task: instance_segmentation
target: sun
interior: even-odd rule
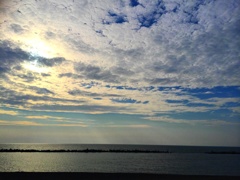
[[[29,48],[29,54],[30,52],[31,56],[36,57],[42,57],[49,58],[51,57],[50,48],[46,46],[43,42],[38,42]]]
[[[43,58],[47,58],[48,59],[53,58],[55,54],[56,54],[54,49],[46,42],[38,38],[34,38],[25,41],[24,49],[29,53],[29,60],[24,61],[22,65],[25,69],[31,71],[39,73],[46,73],[49,71],[49,67],[44,66],[40,61],[39,63],[39,59]]]
[[[50,44],[40,39],[36,38],[37,39],[31,39],[27,41],[26,42],[26,47],[27,51],[31,54],[31,56],[35,57],[39,57],[50,58],[54,57],[55,51],[55,49],[53,49]]]
[[[47,73],[49,70],[49,68],[45,67],[39,63],[37,59],[36,60],[29,62],[30,61],[26,61],[23,63],[23,67],[28,70],[31,71],[39,73]]]

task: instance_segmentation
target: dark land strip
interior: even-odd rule
[[[93,149],[75,150],[45,150],[27,149],[0,149],[0,152],[38,152],[55,153],[170,153],[169,151],[165,151],[149,150],[110,150],[103,150]]]
[[[33,152],[51,153],[173,153],[167,150],[165,151],[153,150],[131,150],[113,149],[108,150],[94,149],[74,150],[66,150],[62,149],[50,150],[45,150],[27,149],[0,149],[0,153],[3,152],[28,152],[35,153]],[[207,152],[204,153],[208,154],[240,154],[240,152],[236,151],[211,151]]]

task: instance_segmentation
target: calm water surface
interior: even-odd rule
[[[13,145],[0,145],[0,149],[6,148],[19,149],[87,149],[129,149],[152,150],[169,150],[174,153],[167,154],[141,153],[25,153],[16,152],[14,153],[0,153],[0,172],[14,172],[18,171],[31,172],[120,172],[151,173],[178,174],[207,175],[240,175],[240,154],[204,154],[203,152],[214,150],[224,151],[228,150],[228,151],[232,150],[236,151],[240,150],[239,148],[224,148],[222,149],[218,147],[200,147],[202,148],[183,146],[138,146],[116,145],[49,145],[29,144],[23,145],[15,144]]]

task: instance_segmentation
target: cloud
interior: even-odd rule
[[[0,114],[5,115],[14,115],[12,116],[18,115],[18,112],[16,111],[6,110],[0,109]]]
[[[212,103],[213,104],[208,103],[194,102],[192,102],[188,100],[175,100],[167,99],[166,102],[172,104],[185,106],[192,107],[215,107],[216,105]]]
[[[58,118],[62,119],[62,117],[58,117],[46,116],[25,116],[25,118],[30,119],[53,119],[51,118],[58,119]]]
[[[117,128],[151,128],[151,126],[150,125],[142,124],[136,124],[132,125],[106,125],[103,127]]]
[[[35,86],[29,86],[28,89],[30,89],[34,90],[37,94],[50,95],[54,95],[54,92],[51,91],[46,88],[42,88]]]
[[[72,78],[76,79],[84,77],[82,75],[78,75],[73,73],[63,73],[59,74],[59,76],[60,78],[65,77]]]
[[[0,97],[1,102],[6,105],[18,106],[20,105],[25,107],[33,105],[31,104],[34,103],[38,103],[42,104],[43,102],[47,103],[46,102],[53,104],[58,102],[59,103],[81,103],[85,102],[84,100],[80,100],[68,99],[57,97],[50,97],[46,95],[53,95],[53,92],[52,92],[45,88],[40,88],[32,86],[32,88],[30,85],[29,89],[35,90],[38,95],[35,95],[25,94],[21,92],[10,90],[6,88],[4,88],[0,86],[0,91],[2,95],[2,97]]]
[[[22,28],[23,27],[18,24],[11,24],[10,27],[10,29],[14,31],[14,33],[20,34],[25,30]]]
[[[103,94],[99,93],[95,93],[84,91],[79,90],[75,89],[76,90],[72,90],[68,91],[69,94],[75,96],[85,96],[96,97],[100,97],[98,96],[103,97],[120,97],[123,95],[114,94],[108,93],[110,94],[102,93]]]
[[[102,96],[102,94],[94,93],[80,90],[76,89],[68,91],[69,94],[73,96],[94,96],[92,97],[97,96]]]
[[[102,100],[102,98],[94,98],[92,99],[98,100]]]
[[[131,104],[147,104],[150,102],[148,101],[143,101],[145,102],[134,100],[136,99],[126,98],[121,98],[123,99],[116,98],[112,98],[111,101],[114,102],[118,103]]]
[[[0,68],[0,73],[5,73],[10,72],[11,68],[15,67],[25,60],[26,60],[29,58],[29,54],[26,52],[22,50],[15,45],[9,41],[0,41],[0,63],[1,61]]]
[[[0,120],[0,125],[11,126],[52,126],[67,127],[87,127],[87,125],[79,123],[65,124],[66,123],[56,124],[46,124],[45,122],[45,124],[29,121],[12,121]]]
[[[145,81],[146,82],[151,85],[159,84],[164,85],[171,84],[175,84],[177,81],[177,79],[173,78],[156,78],[150,79],[146,78]]]
[[[88,83],[87,82],[81,83],[81,87],[84,87],[86,89],[91,89],[93,87],[101,85],[102,84],[94,81],[92,81]]]
[[[19,45],[12,43],[14,42],[6,41],[0,41],[0,63],[1,61],[0,68],[0,73],[7,73],[12,74],[10,73],[14,71],[12,70],[16,70],[19,72],[15,72],[14,75],[19,76],[19,77],[27,80],[28,81],[33,81],[36,77],[33,73],[38,74],[35,72],[28,72],[28,74],[21,74],[21,73],[25,68],[24,66],[23,68],[23,63],[35,63],[31,65],[34,66],[38,67],[42,66],[51,67],[60,65],[62,62],[66,61],[66,59],[62,57],[48,58],[43,58],[45,57],[31,55],[31,53],[23,50],[22,49],[17,46]]]
[[[18,73],[20,74],[16,73],[18,74],[12,74],[12,76],[15,76],[22,79],[23,81],[27,82],[31,82],[41,79],[38,77],[38,73],[32,72],[28,72],[25,74],[21,73],[23,74]]]
[[[133,99],[129,98],[131,99],[124,98],[122,99],[118,99],[114,98],[116,99],[110,99],[114,102],[121,103],[132,103],[130,104],[134,103],[138,103],[137,100]]]
[[[217,19],[213,22],[213,18],[207,17],[202,13],[205,12],[204,7],[210,7],[215,3],[211,2],[212,3],[199,5],[195,11],[188,7],[187,11],[191,10],[199,20],[198,24],[192,26],[196,26],[194,31],[190,34],[191,28],[187,29],[190,24],[177,24],[169,31],[165,33],[165,37],[161,36],[161,28],[160,26],[158,35],[156,30],[156,37],[155,42],[166,50],[171,49],[171,52],[168,52],[166,56],[160,57],[150,65],[149,63],[146,67],[160,74],[171,74],[171,76],[166,78],[170,80],[160,81],[155,82],[161,84],[167,83],[170,84],[195,85],[199,86],[218,85],[234,85],[238,84],[236,77],[237,77],[238,62],[237,60],[239,56],[237,45],[239,40],[236,40],[240,37],[236,33],[237,24],[239,23],[239,20],[232,17],[232,22],[228,24],[222,19]],[[178,31],[179,33],[170,37],[170,33],[177,32],[177,28],[180,28],[186,32]],[[217,16],[223,17],[223,15],[217,14],[221,12],[217,10],[211,13]],[[211,28],[207,26],[208,30],[201,29],[200,25],[206,26],[212,24]],[[169,13],[165,17],[170,16],[168,20],[173,20]],[[231,73],[228,69],[235,67]],[[165,26],[160,20],[159,25]],[[237,13],[234,10],[233,12],[228,14]],[[236,39],[232,37],[236,35]],[[171,81],[171,79],[175,79],[175,81]],[[220,23],[223,23],[220,28]],[[224,83],[228,80],[227,84]],[[229,6],[232,3],[228,3]],[[183,10],[184,13],[187,10]],[[231,17],[227,17],[228,20]],[[205,24],[202,24],[204,20]],[[233,53],[229,53],[230,50]],[[180,11],[179,16],[181,17]],[[208,20],[212,23],[207,22]]]
[[[34,105],[30,108],[37,110],[38,112],[39,110],[44,111],[62,112],[78,112],[94,114],[114,113],[120,113],[127,110],[126,109],[125,107],[108,106],[104,105],[79,105],[75,104],[77,105]]]
[[[108,14],[108,16],[104,17],[106,18],[102,20],[102,23],[105,24],[109,25],[114,23],[119,24],[126,22],[128,22],[127,17],[123,14],[119,14],[109,11]]]
[[[86,63],[78,62],[74,67],[74,68],[77,73],[82,73],[80,74],[86,78],[86,79],[95,80],[100,80],[106,82],[116,83],[120,82],[120,80],[119,76],[113,74],[110,70],[106,70],[102,69],[98,66],[89,64],[84,64]]]
[[[155,87],[154,86],[146,87],[138,87],[124,86],[118,85],[120,86],[114,86],[106,85],[105,87],[107,88],[121,90],[137,91],[152,91]]]
[[[0,124],[3,125],[7,125],[22,126],[44,126],[42,124],[34,122],[28,121],[12,121],[0,120]]]
[[[52,126],[60,126],[60,127],[89,127],[86,125],[85,124],[80,124],[78,123],[77,124],[75,123],[75,124],[54,124],[54,125],[52,125]],[[51,126],[51,125],[50,126]]]
[[[58,126],[60,125],[64,125],[64,126],[68,124],[71,125],[77,125],[75,124],[83,126],[87,125],[84,123],[86,122],[81,122],[78,118],[77,120],[75,119],[65,117],[55,116],[49,116],[43,115],[39,116],[35,115],[33,116],[25,116],[26,119],[37,120],[44,120],[45,124],[47,119],[50,122],[52,122],[48,124],[50,125],[54,125],[51,123],[53,123]],[[91,124],[92,120],[87,120],[88,122],[86,123]]]
[[[49,58],[37,57],[37,59],[38,63],[39,63],[45,66],[51,67],[60,65],[60,64],[66,60],[65,58],[61,57]]]
[[[112,70],[115,74],[119,75],[128,76],[128,77],[134,75],[134,72],[132,70],[123,68],[124,67],[115,67],[117,68],[113,68]]]
[[[68,45],[72,48],[70,49],[74,49],[74,50],[88,54],[94,53],[98,52],[98,50],[90,45],[83,41],[79,36],[76,39],[75,35],[66,35],[63,40],[68,43]]]
[[[160,19],[162,15],[166,13],[166,9],[164,3],[160,1],[153,1],[150,3],[144,3],[140,4],[143,6],[139,6],[139,10],[140,9],[137,13],[136,17],[140,25],[139,29],[140,28],[144,27],[149,28],[156,23]],[[141,13],[138,13],[139,12]]]
[[[51,76],[51,74],[45,73],[41,73],[41,77],[42,76],[44,77]]]
[[[182,104],[186,104],[190,101],[188,100],[175,100],[167,99],[166,102],[169,103],[180,104],[184,103]]]
[[[46,32],[45,33],[45,38],[48,39],[52,39],[56,37],[56,34],[54,32],[48,31]]]
[[[42,30],[42,35],[52,41],[58,39],[65,48],[75,52],[78,56],[82,54],[89,56],[83,63],[88,67],[87,59],[92,59],[91,61],[97,57],[96,61],[103,61],[102,65],[91,64],[95,69],[100,68],[95,75],[86,74],[85,78],[114,83],[115,78],[117,83],[124,82],[131,84],[131,82],[146,83],[143,85],[166,85],[173,86],[177,85],[186,86],[237,85],[237,75],[239,71],[238,59],[239,55],[238,47],[239,37],[237,34],[239,21],[237,14],[239,5],[234,1],[225,2],[217,1],[176,2],[174,1],[134,1],[111,3],[104,1],[102,3],[96,2],[70,2],[65,2],[60,5],[56,2],[38,2],[27,5],[23,5],[20,10],[23,15],[26,10],[25,19],[29,9],[38,7],[38,12],[32,12],[33,18],[41,24],[48,22],[48,28]],[[48,67],[62,62],[53,60],[46,63],[44,59],[39,62]],[[40,16],[36,17],[37,14],[45,14],[52,11],[52,19],[48,17],[42,18]],[[20,19],[16,17],[15,22],[11,24],[20,24]],[[81,12],[77,11],[80,7],[83,8]],[[29,26],[28,21],[22,23]],[[132,76],[124,79],[123,76]],[[16,10],[19,9],[17,4]],[[109,79],[105,78],[109,75]],[[63,16],[65,11],[66,16]]]

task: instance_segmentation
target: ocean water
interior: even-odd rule
[[[169,151],[172,153],[91,153],[67,153],[19,152],[0,152],[0,171],[3,172],[103,172],[144,173],[167,174],[203,175],[227,175],[240,176],[240,154],[206,154],[205,152],[215,151],[220,152],[233,151],[240,152],[240,147],[208,147],[186,146],[156,146],[134,145],[92,145],[54,144],[1,144],[0,149],[25,149],[48,150],[55,150],[59,149],[70,150],[98,149],[105,150],[113,149],[122,150],[150,150]]]

